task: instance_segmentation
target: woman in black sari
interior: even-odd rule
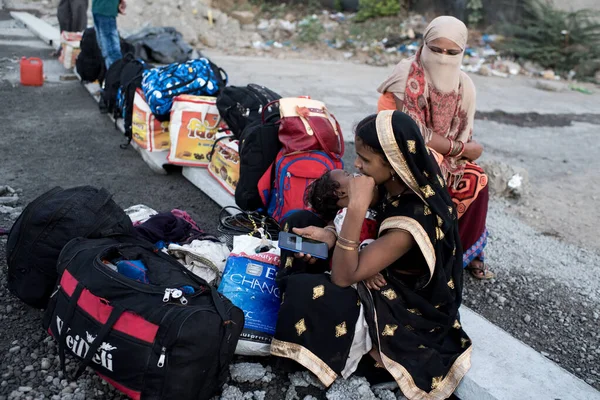
[[[410,399],[444,399],[450,396],[470,367],[471,342],[461,327],[458,313],[462,292],[462,249],[459,242],[457,217],[438,167],[425,146],[418,127],[410,117],[398,111],[384,111],[361,121],[356,130],[356,167],[363,175],[353,179],[348,188],[349,207],[339,236],[329,227],[306,226],[305,213],[291,216],[286,226],[298,234],[328,243],[333,251],[331,274],[289,273],[296,269],[296,264],[306,265],[310,257],[299,260],[284,252],[282,257],[284,297],[271,350],[272,355],[293,359],[314,373],[327,387],[339,376],[348,377],[356,368],[361,357],[368,353],[380,367],[385,368],[395,379],[404,395]],[[357,245],[363,220],[372,198],[374,185],[378,186],[382,195],[378,206],[379,238],[359,253]]]

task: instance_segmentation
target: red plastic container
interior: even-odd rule
[[[20,63],[20,80],[22,85],[29,86],[42,86],[44,81],[43,70],[43,61],[39,58],[34,57],[30,58],[22,57]]]

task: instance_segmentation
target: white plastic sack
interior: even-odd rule
[[[168,253],[176,258],[189,270],[197,276],[205,280],[212,285],[217,285],[223,273],[230,252],[228,248],[225,244],[204,240],[195,240],[188,244],[184,245],[172,244],[168,245]]]

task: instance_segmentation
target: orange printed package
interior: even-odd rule
[[[210,158],[210,163],[208,167],[209,172],[230,194],[234,195],[240,174],[240,170],[239,141],[229,138],[225,138],[217,141],[215,147]]]
[[[136,91],[133,104],[132,123],[132,139],[142,148],[150,152],[156,152],[165,151],[170,148],[169,121],[161,122],[156,119],[146,102],[142,91],[138,88]]]
[[[172,108],[169,127],[171,142],[171,147],[168,159],[171,164],[187,166],[207,167],[209,163],[209,157],[214,145],[217,134],[221,132],[231,135],[226,126],[222,121],[216,106],[216,97],[184,95],[175,97]]]

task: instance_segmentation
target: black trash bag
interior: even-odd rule
[[[167,64],[184,62],[192,58],[192,54],[194,50],[183,38],[180,32],[172,27],[148,27],[135,34],[127,37],[127,41],[134,46],[136,57],[150,63]]]

